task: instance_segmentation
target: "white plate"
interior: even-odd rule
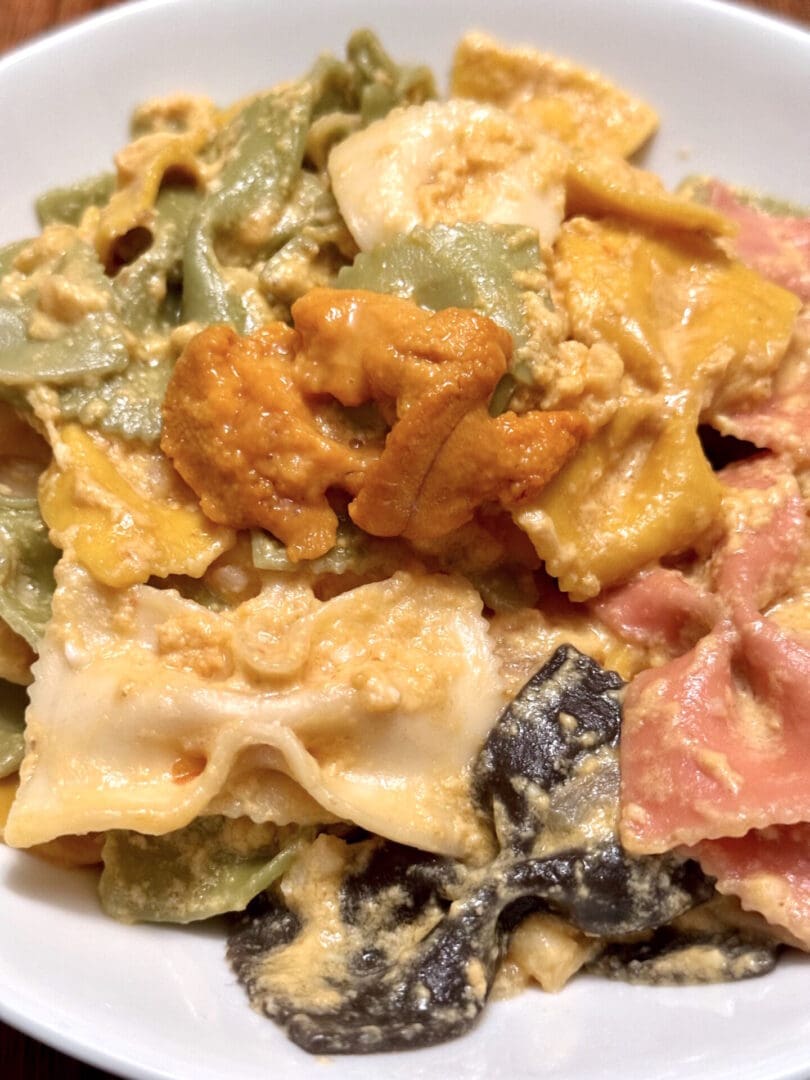
[[[707,171],[799,201],[810,201],[810,92],[810,35],[755,14],[702,0],[385,0],[150,0],[118,9],[40,41],[0,62],[0,135],[4,164],[0,244],[34,231],[31,198],[48,187],[108,167],[111,154],[125,139],[127,115],[136,101],[180,88],[208,93],[221,102],[304,71],[319,49],[340,49],[351,28],[371,24],[397,58],[426,59],[443,77],[459,32],[474,25],[513,41],[529,41],[596,66],[658,107],[664,122],[647,161],[672,183],[688,172]],[[288,1043],[279,1030],[250,1011],[224,960],[224,941],[219,928],[121,927],[100,915],[91,876],[62,872],[0,847],[0,1017],[56,1047],[129,1077],[223,1080],[317,1077],[321,1080],[437,1080],[453,1074],[466,1078],[554,1077],[558,1080],[696,1080],[793,1080],[810,1075],[810,967],[795,957],[767,978],[735,985],[686,989],[642,989],[582,978],[554,998],[535,993],[490,1006],[475,1033],[453,1044],[405,1055],[314,1061]]]

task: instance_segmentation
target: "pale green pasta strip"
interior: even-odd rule
[[[184,260],[183,318],[203,323],[226,322],[241,330],[251,329],[255,321],[246,302],[230,286],[216,251],[218,242],[233,236],[240,225],[260,209],[264,228],[259,228],[256,248],[241,265],[255,265],[256,260],[269,260],[260,277],[269,301],[287,305],[306,288],[330,282],[331,268],[327,260],[323,270],[316,265],[324,248],[331,247],[342,262],[340,247],[348,234],[322,181],[302,169],[314,125],[325,119],[332,134],[346,134],[403,103],[419,103],[436,92],[429,70],[395,65],[371,32],[359,31],[348,41],[346,61],[327,56],[318,61],[306,79],[285,88],[274,90],[248,104],[223,133],[219,142],[230,149],[214,191],[207,197],[190,230]]]
[[[173,366],[167,358],[153,362],[132,361],[124,371],[91,385],[77,385],[63,389],[59,395],[60,416],[64,421],[77,420],[84,425],[120,437],[129,442],[140,442],[153,447],[159,440],[162,428],[161,407]]]
[[[219,235],[233,231],[241,221],[261,206],[264,215],[280,214],[292,191],[301,168],[311,113],[313,93],[309,83],[300,83],[281,90],[273,91],[251,102],[234,120],[225,135],[234,145],[218,179],[218,190],[207,196],[191,224],[183,261],[183,320],[188,321],[230,323],[240,330],[251,329],[251,317],[245,300],[229,286],[215,251],[215,241]]]
[[[201,202],[200,192],[188,186],[164,187],[156,201],[152,243],[145,252],[117,273],[113,286],[120,316],[128,328],[139,335],[158,332],[165,333],[178,323],[180,318],[179,299],[173,299],[173,288],[180,284],[185,241],[194,215],[198,212]]]
[[[25,688],[16,685],[0,679],[0,780],[17,770],[24,755],[24,732],[25,724],[24,715],[29,700]]]
[[[337,286],[349,289],[362,288],[402,296],[432,310],[454,307],[471,308],[491,318],[510,332],[514,342],[513,376],[524,381],[532,381],[525,362],[538,330],[532,309],[538,302],[549,311],[552,304],[541,260],[536,232],[528,228],[471,223],[417,228],[356,257],[353,265],[339,271]]]
[[[321,58],[314,66],[308,78],[319,88],[313,118],[318,118],[331,112],[357,113],[362,127],[385,115],[393,108],[400,105],[420,104],[436,96],[436,87],[432,72],[425,66],[399,65],[391,58],[372,31],[361,29],[352,34],[347,44],[345,61],[329,56]]]
[[[288,558],[285,545],[267,532],[256,530],[251,531],[251,551],[253,564],[257,569],[285,573],[299,573],[305,569],[316,575],[325,574],[343,575],[350,572],[360,575],[375,571],[384,571],[390,575],[403,564],[403,549],[400,541],[370,536],[349,520],[343,519],[338,526],[335,545],[326,554],[315,559],[293,562]]]
[[[343,221],[324,175],[302,171],[295,195],[276,229],[277,249],[266,261],[259,274],[259,280],[263,293],[281,318],[289,319],[289,308],[295,300],[311,289],[320,286],[331,287],[336,283],[338,271],[349,262],[356,252],[356,246]]]
[[[144,253],[118,273],[113,284],[115,303],[123,323],[140,337],[166,338],[179,318],[179,287],[184,243],[189,224],[200,203],[199,193],[191,187],[170,187],[162,191],[157,200],[153,243]],[[64,420],[78,420],[85,425],[133,441],[153,445],[159,440],[161,429],[161,406],[174,364],[166,349],[144,360],[134,356],[124,370],[103,378],[62,388],[59,393],[60,412]]]
[[[41,382],[66,383],[90,375],[98,375],[123,370],[129,359],[123,328],[117,316],[112,287],[91,247],[77,239],[56,261],[52,274],[93,294],[95,299],[91,310],[63,326],[56,336],[34,341],[29,335],[29,324],[35,309],[37,298],[35,289],[22,301],[7,297],[0,300],[0,387],[29,387]]]
[[[36,201],[36,213],[41,226],[56,222],[72,225],[78,225],[85,211],[92,206],[100,207],[106,204],[115,189],[115,174],[105,172],[76,182],[70,185],[56,187],[42,194]]]
[[[52,596],[55,586],[53,570],[59,554],[48,539],[48,531],[41,517],[37,500],[0,494],[0,616],[35,649],[50,617]]]
[[[114,831],[107,834],[103,850],[104,869],[100,881],[101,902],[108,915],[125,922],[144,921],[186,923],[244,909],[251,899],[267,888],[287,870],[311,835],[311,831],[290,827],[280,829],[271,824],[258,825],[246,819],[230,819],[212,816],[199,818],[183,829],[160,836],[146,836],[132,832]]]

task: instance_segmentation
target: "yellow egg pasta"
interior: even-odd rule
[[[621,156],[629,156],[641,147],[658,127],[658,117],[652,108],[596,73],[560,58],[528,47],[506,48],[488,35],[476,32],[466,35],[457,47],[454,58],[451,87],[453,94],[491,103],[523,117],[564,141],[582,150],[602,149]]]
[[[71,551],[100,583],[117,589],[174,573],[200,577],[211,563],[235,541],[233,531],[213,524],[204,517],[196,501],[166,460],[157,451],[132,449],[84,431],[79,425],[70,424],[58,431],[55,461],[41,478],[40,507],[55,544]]]

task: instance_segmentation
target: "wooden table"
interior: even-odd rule
[[[0,1023],[0,1078],[6,1080],[112,1080],[108,1074],[70,1059],[19,1033]],[[124,0],[0,0],[0,53],[45,30],[87,14],[117,5]],[[810,24],[810,0],[756,0],[751,6]]]

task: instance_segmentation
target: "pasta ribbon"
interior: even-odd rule
[[[527,227],[494,225],[476,222],[415,228],[356,256],[353,265],[340,270],[337,281],[339,288],[359,288],[406,297],[433,311],[453,307],[473,309],[495,321],[511,334],[514,346],[510,372],[519,380],[530,383],[547,368],[563,335],[566,321],[551,300],[549,281],[539,249],[537,232]]]
[[[50,615],[50,601],[54,585],[52,571],[57,554],[49,543],[36,500],[37,478],[52,454],[48,445],[29,423],[0,401],[0,735],[2,735],[3,680],[24,686],[31,681],[30,665],[35,657],[33,650]]]
[[[13,773],[8,776],[0,779],[0,840],[2,840],[3,833],[10,810],[18,789],[19,782],[17,774]]]
[[[516,516],[548,568],[575,600],[586,599],[668,553],[686,550],[711,525],[720,509],[718,484],[702,451],[696,430],[700,415],[718,396],[765,390],[789,343],[798,308],[797,298],[731,259],[705,237],[671,232],[642,232],[621,222],[575,219],[563,227],[555,273],[576,337],[590,344],[605,343],[617,349],[637,387],[615,418],[590,441],[550,484],[532,507]]]
[[[566,176],[566,211],[568,215],[581,214],[596,216],[615,215],[645,224],[671,229],[700,232],[718,236],[732,235],[737,231],[734,223],[717,210],[668,191],[657,175],[635,167],[615,155],[596,152],[586,155],[571,157]]]
[[[117,155],[118,187],[101,213],[94,242],[100,259],[109,271],[115,269],[120,261],[127,261],[121,247],[128,235],[135,244],[134,230],[147,230],[150,235],[154,221],[154,208],[161,185],[168,173],[179,175],[195,184],[202,180],[202,164],[197,155],[214,134],[215,126],[211,123],[182,134],[161,132],[145,135],[129,145]]]
[[[87,433],[77,424],[68,424],[59,431],[54,462],[42,477],[39,502],[53,539],[61,548],[74,550],[77,559],[104,585],[120,588],[177,573],[199,578],[215,558],[234,544],[233,532],[210,523],[167,461],[157,450],[137,449]]]
[[[600,340],[615,347],[638,382],[650,390],[687,391],[695,397],[698,412],[722,381],[724,396],[744,390],[748,400],[760,381],[769,379],[786,351],[799,309],[798,298],[732,259],[705,237],[635,229],[622,222],[575,219],[564,226],[559,245],[555,275],[571,318],[574,336],[590,344]]]
[[[17,685],[28,685],[32,678],[30,668],[36,656],[32,648],[21,635],[14,632],[6,621],[0,618],[0,680],[4,680]]]
[[[564,212],[564,183],[569,150],[563,144],[497,107],[459,99],[397,110],[344,140],[330,154],[327,170],[339,208],[360,250],[366,251],[416,227],[465,222],[528,226],[537,231],[542,244],[554,243]]]
[[[12,396],[15,388],[28,388],[39,382],[64,384],[92,375],[100,376],[123,370],[129,361],[126,331],[117,313],[113,288],[92,248],[75,228],[56,224],[47,227],[37,239],[24,245],[14,253],[0,292],[0,392]]]
[[[159,835],[187,826],[224,793],[235,817],[267,785],[264,804],[278,808],[282,800],[315,813],[314,821],[342,819],[424,849],[479,858],[490,841],[470,808],[469,766],[504,704],[503,682],[476,591],[459,576],[400,573],[321,603],[302,583],[270,581],[261,595],[231,610],[209,611],[172,590],[143,585],[126,590],[104,589],[66,557],[61,560],[54,618],[41,650],[40,669],[27,717],[29,741],[21,788],[4,835],[9,844],[28,847],[65,834],[124,829]],[[232,663],[213,666],[203,662],[209,641],[215,641]],[[197,768],[177,770],[193,754]]]
[[[10,775],[17,770],[22,760],[24,751],[24,716],[28,701],[26,690],[19,686],[0,679],[0,779]]]
[[[4,620],[13,631],[35,649],[50,617],[52,595],[54,587],[53,568],[59,554],[50,543],[35,497],[17,494],[9,494],[0,489],[0,619]]]
[[[643,403],[637,407],[628,406],[588,442],[548,486],[531,508],[516,514],[514,519],[527,532],[549,572],[575,601],[598,595],[602,588],[628,578],[635,570],[669,553],[686,549],[713,523],[720,509],[720,487],[701,448],[693,420],[677,414],[662,420]]]
[[[36,211],[39,222],[44,227],[52,223],[60,223],[78,227],[85,212],[90,206],[102,207],[108,202],[114,191],[116,182],[114,174],[105,172],[74,183],[64,187],[56,187],[46,192],[36,200]]]
[[[281,87],[251,101],[230,121],[222,136],[230,145],[217,178],[216,189],[208,193],[192,222],[186,240],[183,263],[183,299],[182,312],[184,321],[227,322],[241,329],[255,328],[262,321],[253,310],[252,299],[233,288],[218,255],[216,242],[222,233],[230,234],[232,244],[239,238],[244,241],[245,223],[255,216],[253,242],[260,248],[262,226],[280,219],[299,178],[312,114],[314,90],[308,82]]]
[[[451,94],[497,105],[528,120],[567,143],[584,150],[601,149],[624,157],[634,153],[658,128],[658,117],[652,108],[596,73],[554,56],[526,47],[508,49],[486,34],[475,32],[466,35],[460,42],[454,57],[451,85]]]
[[[244,817],[233,820],[215,815],[206,815],[195,820],[186,827],[158,837],[146,837],[136,832],[113,830],[106,834],[103,851],[104,868],[99,885],[100,898],[106,913],[124,922],[145,921],[186,923],[245,908],[252,898],[267,888],[288,869],[308,838],[308,833],[295,826],[283,830],[270,823],[257,824]]]

